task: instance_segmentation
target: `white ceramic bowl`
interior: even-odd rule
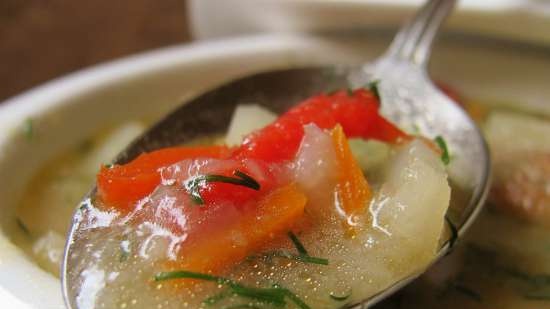
[[[15,245],[10,240],[10,235],[16,226],[14,210],[29,178],[44,162],[90,135],[100,128],[116,123],[149,115],[157,116],[176,106],[180,101],[216,84],[249,73],[267,69],[327,63],[353,63],[372,58],[382,50],[389,36],[369,32],[362,34],[361,44],[353,37],[339,39],[268,35],[173,47],[131,57],[94,67],[53,81],[9,100],[0,106],[0,215],[0,308],[63,308],[59,280],[42,270]],[[518,46],[460,38],[444,41],[435,52],[433,61],[434,75],[451,83],[469,95],[485,98],[505,98],[509,100],[520,100],[531,108],[550,114],[550,107],[544,104],[550,96],[550,89],[547,84],[550,68],[550,53],[543,48]],[[24,137],[23,124],[26,119],[33,119],[35,135],[31,142]]]
[[[393,28],[414,12],[426,0],[257,0],[233,0],[229,1],[209,0],[188,0],[192,33],[195,38],[204,39],[268,32],[286,33],[291,32],[312,32],[342,30],[348,31],[363,27],[375,28],[388,27]],[[510,38],[517,40],[550,44],[550,17],[550,2],[538,0],[460,0],[457,4],[457,8],[446,23],[445,28],[476,34],[481,34]]]

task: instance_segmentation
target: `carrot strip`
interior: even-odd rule
[[[338,183],[336,187],[340,207],[345,213],[348,218],[354,215],[362,212],[367,205],[371,198],[371,189],[361,169],[353,156],[342,127],[338,125],[332,129],[331,134],[336,155],[339,174],[338,179]]]
[[[296,184],[292,183],[274,190],[259,200],[257,206],[242,214],[240,218],[231,223],[229,227],[199,235],[189,235],[189,240],[182,247],[178,261],[169,263],[169,269],[184,269],[190,271],[213,273],[218,273],[242,260],[265,245],[265,243],[289,231],[303,214],[306,201],[306,197],[298,188]]]

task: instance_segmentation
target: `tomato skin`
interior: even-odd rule
[[[160,171],[161,168],[186,159],[199,157],[220,158],[225,158],[229,156],[232,150],[225,146],[199,146],[197,147],[175,147],[162,149],[148,153],[142,154],[132,161],[123,165],[116,165],[110,168],[103,166],[97,176],[96,181],[97,181],[98,197],[106,204],[117,208],[121,210],[127,211],[133,208],[134,203],[150,194],[161,182]]]
[[[340,123],[347,137],[360,137],[366,139],[375,139],[387,142],[394,143],[407,138],[407,134],[383,118],[379,113],[379,99],[371,92],[364,89],[359,89],[349,93],[345,91],[339,91],[331,95],[323,94],[309,98],[291,109],[281,116],[273,123],[249,135],[245,138],[241,147],[236,150],[234,156],[238,158],[250,158],[276,162],[291,160],[297,151],[304,133],[303,125],[313,123],[323,129],[331,129]]]

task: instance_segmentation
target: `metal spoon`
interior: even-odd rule
[[[421,131],[423,135],[430,137],[441,135],[445,138],[454,158],[448,168],[451,182],[454,186],[451,206],[448,215],[456,228],[459,239],[471,224],[480,210],[488,192],[490,165],[487,146],[475,124],[457,104],[438,90],[430,80],[426,70],[432,43],[440,26],[454,6],[456,0],[432,0],[427,2],[411,21],[400,30],[385,55],[373,62],[357,67],[329,67],[298,69],[261,73],[234,81],[207,92],[181,106],[149,130],[130,145],[116,158],[115,163],[122,164],[131,160],[141,153],[186,142],[198,137],[222,133],[227,129],[233,110],[239,103],[252,102],[263,105],[274,111],[282,112],[305,97],[332,89],[364,87],[369,81],[380,80],[379,89],[382,100],[382,113],[405,129]],[[66,245],[62,271],[63,295],[68,308],[79,308],[77,298],[79,269],[77,262],[85,252],[76,252],[75,247],[86,242],[93,205],[76,211]],[[376,295],[365,300],[356,306],[370,306],[387,297],[421,274],[415,273]],[[441,248],[434,262],[446,254],[452,246],[452,241],[447,241]],[[86,202],[95,192],[95,188],[85,197]],[[458,199],[456,195],[460,190],[462,198]]]

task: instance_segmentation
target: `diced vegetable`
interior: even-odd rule
[[[175,163],[186,159],[202,157],[211,158],[227,158],[230,154],[230,149],[224,146],[198,146],[196,147],[176,147],[163,149],[141,155],[133,161],[127,164],[114,166],[110,168],[103,166],[97,177],[98,195],[104,203],[110,206],[116,207],[120,209],[127,210],[131,208],[133,203],[151,193],[161,182],[160,172],[160,168],[168,166]]]
[[[375,196],[374,208],[370,210],[373,214],[373,226],[399,240],[402,244],[402,250],[407,250],[406,245],[412,245],[422,250],[424,256],[414,256],[420,261],[428,262],[439,247],[439,238],[445,222],[444,217],[449,204],[451,191],[447,181],[447,177],[444,166],[437,152],[433,151],[424,141],[417,139],[403,146],[396,154],[387,172],[387,179]],[[407,255],[403,253],[395,252],[396,256]]]
[[[190,235],[189,241],[185,245],[178,260],[172,264],[169,268],[183,269],[200,272],[218,272],[237,262],[242,260],[269,241],[281,235],[285,235],[286,231],[290,230],[296,222],[303,214],[306,201],[306,197],[295,184],[288,184],[269,193],[258,202],[257,207],[252,208],[245,212],[225,228],[199,235]]]
[[[336,186],[337,199],[339,203],[338,206],[344,213],[347,219],[356,214],[363,212],[371,198],[371,191],[361,169],[355,159],[351,151],[342,127],[338,124],[331,132],[335,150],[338,174],[338,182]]]
[[[231,122],[225,138],[226,145],[240,145],[244,137],[251,132],[261,129],[277,119],[277,115],[264,107],[253,104],[248,104],[244,105],[238,105],[233,114]]]

